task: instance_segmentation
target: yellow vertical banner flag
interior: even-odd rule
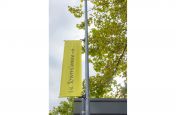
[[[78,96],[81,96],[82,90],[82,72],[81,55],[81,49],[82,49],[81,45],[81,41],[79,40],[65,40],[64,53],[62,69],[61,83],[60,88],[60,97]]]

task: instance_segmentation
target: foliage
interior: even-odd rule
[[[89,32],[89,53],[90,57],[89,62],[93,64],[94,69],[98,74],[90,77],[90,97],[93,98],[127,98],[127,35],[126,37],[127,31],[127,0],[87,0],[91,7],[88,11],[88,15],[89,19],[88,18]],[[72,106],[71,105],[73,100],[69,99],[69,102],[61,102],[60,106],[59,106],[52,111],[58,111],[62,115],[70,115],[71,110]],[[74,7],[68,6],[69,11],[77,18],[83,18],[83,11],[82,7],[84,2],[81,0],[79,5]],[[75,26],[79,29],[84,29],[84,20]],[[124,86],[115,79],[118,77],[124,78]],[[54,115],[56,114],[51,114]]]
[[[61,115],[72,115],[73,111],[73,98],[68,98],[68,101],[63,101],[59,104],[61,105],[57,107],[54,107],[52,111],[50,111],[49,115],[58,115],[59,112]]]
[[[127,29],[127,1],[125,0],[89,0],[89,2],[93,6],[90,8],[88,13],[89,15],[88,24],[89,22],[89,53],[90,57],[89,61],[92,63],[94,68],[97,73],[97,75],[93,77],[90,78],[90,86],[93,86],[90,93],[91,93],[91,97],[97,97],[95,98],[104,97],[108,92],[112,91],[111,85],[114,80],[112,80],[116,77],[120,77],[124,78],[126,84],[127,76],[127,39],[126,35]],[[121,94],[125,95],[127,87],[126,89],[127,83],[124,88],[118,85],[118,92],[116,90],[116,97],[125,97],[127,96],[117,96]],[[80,29],[84,29],[84,21],[79,24],[75,25]],[[78,9],[81,11],[76,12],[72,11],[70,12],[74,15],[82,11],[83,13],[82,9]],[[82,1],[81,3],[80,2],[81,6],[83,5]],[[73,9],[77,7],[72,7]],[[123,93],[119,93],[120,92],[125,92]]]

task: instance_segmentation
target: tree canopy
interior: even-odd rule
[[[94,76],[90,76],[90,97],[93,98],[127,98],[127,0],[88,0],[88,2],[91,7],[89,7],[88,14],[89,36],[89,62],[93,64],[94,70],[98,73]],[[84,13],[83,4],[83,0],[81,0],[79,6],[68,6],[69,12],[73,14],[77,18],[82,18]],[[65,115],[63,111],[67,111],[68,115],[70,110],[64,108],[72,108],[71,104],[73,100],[70,98],[67,102],[63,102],[56,108],[52,110],[54,111],[58,110],[61,115]],[[79,29],[84,29],[84,20],[75,26]],[[119,77],[123,79],[123,83],[119,83],[117,79]],[[51,111],[51,115],[54,115]],[[84,45],[83,50],[84,52]]]

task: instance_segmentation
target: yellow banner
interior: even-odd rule
[[[62,69],[62,74],[60,90],[60,97],[78,96],[81,96],[82,88],[82,74],[81,69],[82,71],[81,58],[81,41],[79,40],[66,40],[65,42],[64,53]]]

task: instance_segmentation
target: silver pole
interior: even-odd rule
[[[86,90],[86,99],[85,97],[86,101],[85,109],[86,111],[86,115],[90,115],[90,111],[89,107],[90,109],[89,104],[89,67],[88,56],[89,58],[88,50],[89,52],[88,47],[88,23],[87,8],[87,0],[85,0],[84,4],[85,2],[85,78],[86,88],[85,86]]]

